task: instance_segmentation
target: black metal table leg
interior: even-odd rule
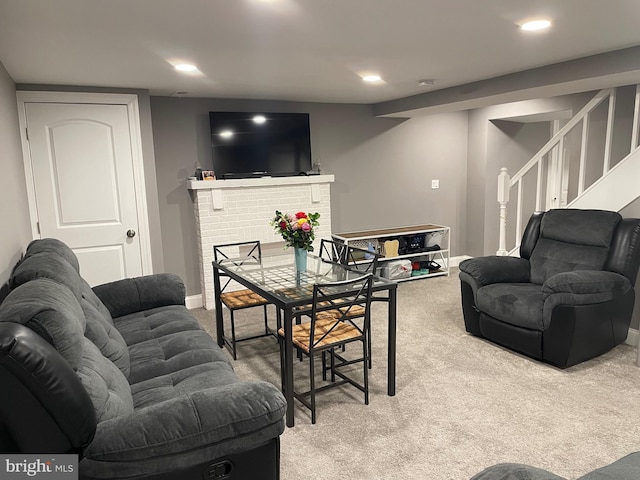
[[[397,294],[397,288],[390,288],[389,291],[388,316],[388,396],[394,396],[396,392],[396,316]]]
[[[216,326],[217,343],[220,348],[224,347],[224,328],[222,310],[222,303],[220,299],[220,278],[218,269],[214,266],[213,269],[214,291],[215,308]]]
[[[284,393],[287,403],[286,420],[286,424],[289,428],[294,426],[294,407],[293,384],[293,351],[292,332],[293,312],[293,308],[285,308],[284,311],[283,325],[285,334],[284,345],[285,352],[284,359],[285,364],[284,368],[284,372],[285,377],[283,381],[285,389]]]

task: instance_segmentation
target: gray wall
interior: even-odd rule
[[[203,168],[212,168],[208,119],[208,111],[290,111],[310,113],[313,160],[321,165],[322,172],[336,175],[332,187],[332,228],[334,232],[428,223],[441,223],[452,227],[452,255],[464,255],[466,188],[467,112],[450,113],[406,120],[373,117],[370,106],[356,105],[151,97],[151,105],[163,242],[165,269],[184,277],[189,296],[200,293],[200,288],[193,199],[185,184],[185,178],[193,173],[197,164]],[[440,190],[431,190],[431,179],[440,179]]]
[[[141,137],[141,144],[143,155],[143,164],[145,179],[146,198],[148,211],[153,272],[165,272],[159,208],[156,176],[155,157],[153,143],[153,130],[151,121],[150,98],[148,91],[140,89],[106,88],[102,87],[80,86],[50,85],[18,84],[16,90],[31,91],[85,92],[99,93],[137,94],[140,119]]]
[[[32,238],[29,217],[28,204],[20,138],[15,84],[7,72],[2,63],[0,63],[0,159],[2,171],[0,178],[0,202],[3,206],[0,210],[0,223],[2,227],[0,237],[0,285],[5,284],[9,277],[12,268]]]
[[[501,123],[496,124],[496,120],[516,118],[520,116],[536,115],[569,110],[575,114],[594,94],[588,93],[554,98],[517,102],[478,109],[469,112],[469,135],[467,169],[468,178],[467,199],[466,254],[473,256],[494,254],[498,247],[499,233],[499,205],[497,201],[497,177],[502,165],[510,168],[510,174],[514,174],[524,163],[525,156],[518,154],[518,160],[512,156],[518,143],[525,141],[517,136],[518,131],[512,132],[513,137],[509,138],[509,131],[500,127]],[[531,150],[542,141],[541,137],[528,140],[523,145],[523,151]],[[506,147],[510,142],[515,142],[516,146]]]

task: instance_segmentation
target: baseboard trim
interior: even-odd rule
[[[460,256],[450,257],[449,262],[449,266],[452,267],[458,267],[461,262],[472,257],[467,255],[464,255]]]
[[[203,302],[203,298],[201,294],[197,294],[199,295],[195,295],[187,296],[185,298],[185,302],[186,308],[190,310],[193,309],[202,308],[204,304]]]
[[[633,346],[638,346],[639,337],[640,335],[640,331],[636,329],[630,328],[629,327],[628,334],[628,335],[624,343]]]

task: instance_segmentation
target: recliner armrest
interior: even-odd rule
[[[607,301],[619,295],[623,295],[632,287],[630,281],[622,275],[613,272],[593,270],[574,270],[576,271],[564,272],[552,276],[542,285],[543,301],[555,294],[562,294],[579,296],[588,295],[604,295],[608,297],[599,301]],[[586,303],[597,303],[592,301],[585,302]]]
[[[0,384],[5,392],[0,397],[0,425],[5,442],[9,439],[17,451],[33,453],[39,452],[60,453],[79,453],[93,439],[97,422],[93,403],[76,373],[55,348],[36,333],[22,324],[4,321],[0,325]]]
[[[551,320],[553,309],[559,305],[565,305],[572,306],[598,304],[611,301],[628,293],[632,288],[630,281],[625,277],[614,272],[590,270],[579,270],[568,272],[562,272],[551,277],[542,285],[543,307],[543,321],[547,326]]]
[[[181,278],[173,274],[156,274],[140,277],[120,280],[92,287],[94,292],[104,304],[114,318],[133,313],[163,306],[176,305],[185,305],[185,298],[186,290]]]
[[[501,463],[490,467],[473,476],[471,480],[567,480],[546,470],[522,464],[508,463]]]
[[[488,256],[469,259],[460,263],[459,267],[460,271],[466,273],[482,286],[497,283],[524,283],[529,282],[530,272],[530,264],[528,260],[517,257],[499,256]]]

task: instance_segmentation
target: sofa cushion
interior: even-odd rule
[[[65,286],[73,293],[78,300],[81,298],[83,281],[79,274],[71,264],[61,256],[48,254],[50,253],[42,252],[41,253],[33,254],[21,260],[14,270],[10,279],[9,284],[11,289],[15,288],[32,280],[39,278],[47,278]]]
[[[173,333],[185,331],[202,330],[200,325],[184,306],[178,305],[169,305],[114,318],[114,323],[116,327],[122,335],[125,341],[129,346]]]
[[[609,254],[609,248],[616,228],[622,217],[616,212],[593,210],[580,210],[579,216],[572,209],[561,209],[547,211],[542,218],[539,238],[530,258],[531,268],[531,282],[541,284],[554,275],[558,273],[577,270],[602,270]]]
[[[497,319],[510,324],[538,331],[543,330],[543,306],[542,289],[540,285],[525,283],[503,284],[499,283],[485,286],[480,288],[477,293],[477,306],[483,312]]]
[[[98,423],[133,412],[133,401],[129,384],[124,375],[113,362],[104,357],[96,345],[83,336],[81,344],[82,348],[82,358],[80,366],[77,372],[80,379],[95,407]]]
[[[83,298],[93,306],[94,306],[107,322],[113,325],[113,321],[112,316],[109,310],[95,293],[89,284],[82,278],[82,289],[81,293]]]
[[[63,242],[54,238],[46,238],[34,240],[28,245],[24,256],[26,258],[32,255],[42,253],[54,254],[63,258],[72,265],[76,272],[80,272],[78,258],[73,251]]]
[[[136,408],[132,414],[115,418],[99,424],[93,441],[84,452],[81,468],[84,474],[91,478],[126,478],[149,475],[185,468],[233,453],[257,447],[281,434],[284,428],[283,418],[286,408],[286,403],[278,388],[267,382],[235,382],[211,388],[204,387],[205,379],[217,374],[213,367],[208,374],[202,365],[196,368],[194,381],[184,376],[185,381],[176,388],[170,398],[164,401],[152,402],[146,407]],[[199,385],[200,374],[203,384]]]
[[[512,463],[500,463],[492,466],[473,476],[470,480],[567,480],[544,469],[542,469],[528,465]]]
[[[555,209],[545,213],[541,222],[540,237],[572,244],[608,248],[616,228],[622,217],[617,212],[597,210]]]
[[[122,333],[128,345],[131,367],[129,382],[133,384],[153,377],[172,373],[184,368],[209,362],[229,362],[228,357],[217,346],[184,306],[172,305],[113,319]]]
[[[45,278],[50,279],[68,288],[80,302],[83,312],[83,328],[85,315],[93,320],[86,333],[89,339],[95,342],[105,356],[116,363],[123,373],[128,377],[130,367],[127,346],[123,338],[113,325],[113,321],[109,312],[85,280],[81,278],[76,268],[77,260],[71,250],[60,248],[56,242],[40,242],[32,244],[30,253],[16,267],[11,278],[12,289],[37,278]]]
[[[40,278],[25,283],[12,290],[0,306],[0,319],[23,324],[32,330],[54,347],[70,365],[72,369],[77,370],[81,364],[83,331],[85,327],[85,318],[76,298],[68,288],[52,280],[45,278]]]
[[[578,479],[579,480],[623,480],[636,479],[640,478],[640,452],[635,452],[620,459],[609,465],[600,468],[589,473]]]
[[[174,368],[172,372],[164,375],[159,375],[131,385],[131,389],[135,409],[149,407],[164,402],[181,395],[231,384],[239,382],[232,368],[224,358],[217,359],[212,356],[212,361],[204,362],[182,368]],[[211,343],[209,350],[213,350]]]
[[[122,372],[127,378],[130,373],[130,359],[128,347],[121,334],[115,327],[111,321],[110,323],[99,310],[83,296],[80,302],[80,304],[86,319],[85,337],[92,341],[99,349],[103,355],[114,363]]]
[[[37,278],[21,285],[10,293],[0,306],[0,318],[25,325],[53,346],[76,372],[94,405],[98,421],[133,411],[133,403],[130,387],[124,375],[117,366],[101,353],[97,346],[84,336],[86,321],[83,311],[76,297],[65,286],[47,278]]]

